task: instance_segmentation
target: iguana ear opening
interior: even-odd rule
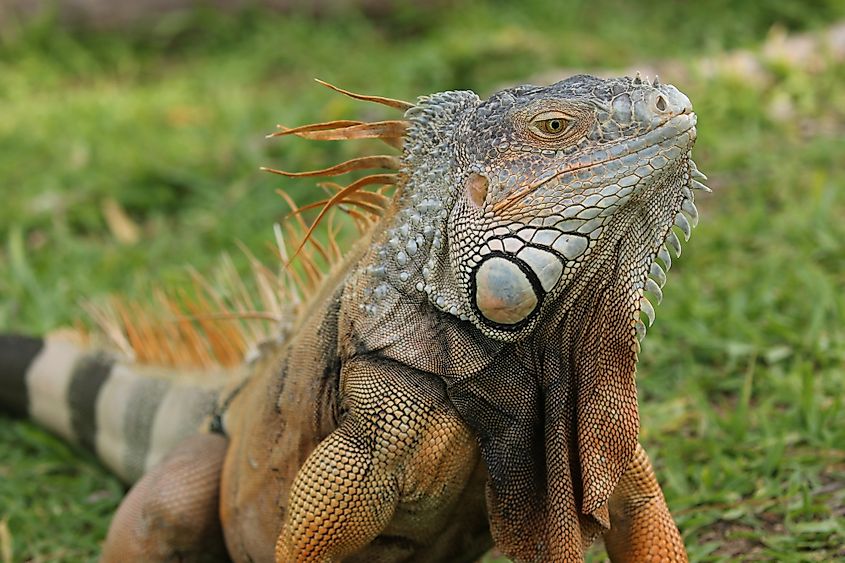
[[[473,173],[470,174],[465,183],[467,194],[474,207],[482,208],[486,199],[489,187],[489,181],[487,177],[479,173]]]

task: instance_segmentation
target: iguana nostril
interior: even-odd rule
[[[666,111],[667,107],[667,105],[666,101],[662,95],[658,95],[656,102],[656,108],[660,111]]]
[[[470,199],[476,207],[482,207],[487,195],[489,184],[488,178],[478,173],[471,173],[467,179],[465,185]]]

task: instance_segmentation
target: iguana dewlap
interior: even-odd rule
[[[377,181],[396,184],[396,194],[374,227],[353,247],[300,312],[286,339],[264,345],[234,378],[174,379],[57,341],[0,337],[0,405],[23,411],[51,429],[96,451],[108,466],[135,485],[117,513],[104,547],[104,561],[151,560],[321,561],[473,561],[493,545],[517,561],[581,561],[585,549],[601,534],[612,561],[686,561],[683,544],[637,436],[639,427],[635,378],[639,341],[655,315],[646,293],[659,301],[670,259],[697,220],[692,189],[706,189],[690,155],[696,134],[696,118],[688,98],[672,86],[635,78],[602,79],[581,75],[550,86],[518,86],[481,100],[472,92],[446,92],[420,98],[416,104],[359,96],[405,109],[405,122],[331,122],[282,132],[317,139],[376,137],[402,142],[403,157],[366,157],[318,172],[329,175],[363,167],[399,165],[398,175]],[[375,207],[383,192],[365,191],[366,179],[339,190],[328,203]]]

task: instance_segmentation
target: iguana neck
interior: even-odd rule
[[[459,310],[444,308],[445,300],[436,294],[431,281],[438,272],[448,272],[448,251],[446,241],[446,224],[457,193],[457,186],[453,179],[453,165],[458,151],[451,139],[452,132],[461,124],[460,114],[480,100],[475,93],[466,91],[453,91],[422,98],[405,114],[412,124],[406,137],[398,193],[384,218],[375,226],[367,256],[352,274],[359,309],[375,320],[395,301],[403,297],[416,300],[425,295],[437,307],[459,317]]]

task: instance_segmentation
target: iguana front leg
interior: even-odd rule
[[[663,495],[646,453],[640,444],[629,467],[620,480],[609,502],[611,521],[611,529],[604,534],[604,543],[613,563],[634,562],[684,562],[688,561],[682,538],[670,514]]]
[[[399,496],[399,487],[393,471],[375,459],[369,446],[354,424],[344,424],[321,443],[298,473],[290,494],[289,515],[276,546],[276,561],[313,561],[332,560],[362,547],[378,535],[392,518]]]
[[[317,446],[300,470],[291,488],[288,513],[276,545],[276,561],[333,561],[342,559],[365,546],[390,526],[390,538],[402,538],[394,545],[385,545],[384,550],[391,560],[407,557],[403,550],[428,543],[447,522],[446,514],[453,509],[477,464],[478,454],[472,433],[452,410],[439,383],[434,378],[388,360],[364,360],[345,365],[342,375],[343,406],[346,412],[340,426]]]

